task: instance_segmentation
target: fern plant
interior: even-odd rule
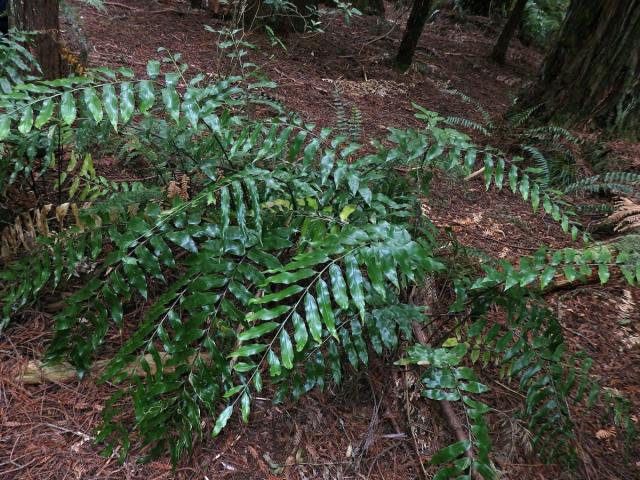
[[[565,191],[572,194],[607,193],[613,195],[623,195],[637,197],[640,191],[640,175],[629,172],[617,172],[607,172],[603,174],[591,176],[581,179],[567,186]]]
[[[543,455],[554,440],[571,438],[568,398],[579,402],[585,389],[598,391],[586,368],[576,368],[577,357],[566,357],[562,329],[539,295],[559,274],[574,282],[596,271],[603,283],[618,269],[631,284],[640,280],[635,257],[603,245],[549,252],[543,248],[516,264],[489,261],[459,275],[449,268],[436,227],[421,214],[417,191],[427,192],[433,168],[471,173],[482,164],[487,188],[508,186],[535,209],[541,208],[576,238],[580,230],[560,200],[515,160],[494,150],[477,148],[466,134],[442,125],[442,117],[417,105],[417,117],[426,123],[423,129],[391,129],[386,142],[373,141],[367,155],[348,133],[318,128],[289,113],[258,120],[247,115],[256,96],[235,77],[208,84],[200,74],[191,78],[173,55],[147,65],[148,79],[135,79],[130,71],[99,69],[84,77],[24,83],[0,97],[0,141],[7,158],[18,161],[19,153],[43,146],[45,154],[17,167],[8,162],[3,188],[16,183],[28,171],[74,185],[69,202],[83,196],[93,203],[77,208],[77,219],[58,229],[41,229],[27,255],[11,259],[2,272],[2,328],[19,318],[26,307],[36,307],[45,292],[71,291],[55,318],[55,334],[46,356],[49,361],[69,360],[85,376],[112,331],[126,336],[100,378],[118,387],[105,409],[97,438],[110,454],[119,444],[121,460],[128,454],[134,437],[151,458],[169,450],[174,464],[192,450],[195,441],[219,434],[236,412],[247,423],[255,397],[271,393],[275,402],[300,397],[330,381],[338,383],[352,369],[366,367],[371,356],[391,350],[405,363],[423,366],[424,395],[435,400],[460,401],[469,420],[469,438],[445,448],[430,460],[441,469],[435,478],[480,476],[495,479],[487,417],[489,407],[480,397],[489,389],[480,379],[478,364],[498,363],[504,377],[518,383],[526,398],[521,415],[528,421]],[[140,139],[161,135],[145,161],[157,165],[158,177],[133,188],[98,179],[86,154],[132,132],[144,132]],[[460,337],[417,346],[412,327],[432,322],[429,311],[409,303],[407,291],[427,278],[442,277],[456,294],[450,309],[452,326]],[[496,308],[506,311],[506,322],[495,323],[489,312]],[[97,182],[103,186],[96,196],[82,187]],[[101,132],[89,141],[82,131]],[[82,175],[73,164],[83,158]],[[170,155],[179,155],[177,164],[170,163]]]
[[[639,195],[640,175],[631,172],[617,171],[609,171],[605,173],[586,177],[569,184],[565,189],[565,193],[575,197],[574,202],[578,211],[609,215],[600,222],[595,225],[594,230],[627,233],[638,230],[637,213],[637,199]],[[581,201],[586,196],[603,196],[610,198],[604,202],[594,203]],[[611,202],[610,197],[618,197],[615,202]]]
[[[444,118],[443,122],[450,125],[476,131],[486,136],[492,136],[498,133],[514,136],[523,157],[533,163],[530,173],[536,172],[540,175],[539,183],[547,189],[566,186],[574,182],[578,175],[578,160],[575,151],[579,142],[570,132],[563,128],[551,125],[536,127],[526,127],[531,115],[541,107],[536,105],[523,111],[512,113],[508,119],[506,126],[496,126],[487,110],[478,102],[464,93],[454,89],[446,92],[461,99],[465,103],[470,105],[482,116],[482,121],[478,122],[458,116],[449,116]]]
[[[336,113],[337,127],[337,131],[341,134],[346,136],[351,142],[358,142],[362,140],[362,114],[358,107],[354,105],[349,106],[344,100],[342,94],[338,88],[336,87],[334,91],[334,108]]]
[[[569,4],[568,0],[535,0],[527,3],[524,13],[523,23],[523,34],[524,38],[537,46],[545,47],[560,29]]]

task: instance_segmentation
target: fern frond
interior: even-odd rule
[[[471,105],[479,112],[484,122],[484,125],[487,130],[493,129],[493,123],[490,115],[483,105],[476,100],[472,98],[460,91],[455,89],[449,89],[444,91],[449,94],[457,97],[461,99],[462,101]]]
[[[485,127],[478,123],[464,118],[452,116],[445,118],[444,122],[450,125],[457,125],[466,128],[478,131],[487,136],[491,135]]]
[[[613,208],[610,204],[604,203],[600,203],[598,204],[580,204],[576,206],[576,209],[579,214],[588,214],[592,213],[603,214],[608,214],[613,212]]]
[[[286,114],[288,110],[284,103],[272,96],[264,92],[260,92],[252,91],[248,96],[248,101],[253,104],[257,104],[264,105],[271,107],[277,114],[282,115]]]
[[[362,136],[362,113],[358,107],[352,105],[351,110],[351,115],[349,118],[349,135],[352,141],[356,142],[361,140]]]
[[[535,106],[531,107],[512,116],[508,119],[510,126],[515,129],[520,128],[529,121],[532,115],[542,107],[542,104],[540,104]]]
[[[337,124],[337,130],[344,134],[348,134],[349,130],[349,126],[350,118],[347,112],[347,106],[344,102],[341,93],[337,87],[334,90],[334,107],[336,116]]]
[[[541,186],[544,188],[548,187],[550,183],[550,171],[549,164],[546,158],[541,151],[534,147],[529,145],[520,146],[524,152],[528,154],[534,161],[537,167],[540,171],[539,181]]]
[[[640,204],[628,198],[622,198],[615,203],[613,213],[607,217],[603,222],[614,225],[614,231],[622,233],[626,233],[638,230],[640,229]]]
[[[35,58],[24,44],[29,44],[35,37],[36,33],[28,33],[14,32],[0,36],[0,78],[3,78],[3,82],[0,82],[0,92],[3,94],[9,94],[15,86],[37,79],[30,73],[34,72],[41,72],[40,66]],[[5,107],[6,102],[0,101],[0,107]]]
[[[607,173],[593,176],[582,179],[567,186],[565,190],[568,193],[573,193],[586,192],[591,193],[604,192],[624,194],[628,195],[633,194],[637,195],[640,184],[640,174],[628,172],[607,172]]]
[[[555,125],[546,125],[546,126],[531,128],[526,130],[522,135],[540,140],[551,140],[556,141],[563,139],[571,143],[578,144],[578,139],[566,129]]]

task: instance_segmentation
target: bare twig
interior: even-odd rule
[[[87,441],[91,441],[95,439],[91,436],[80,431],[74,431],[58,425],[49,423],[43,423],[40,425],[48,426],[48,427],[56,429],[63,432],[72,434],[80,437],[84,440]]]
[[[485,167],[483,167],[469,175],[464,178],[464,181],[468,181],[480,175],[485,171]]]
[[[141,11],[141,9],[117,2],[106,1],[105,0],[104,5],[117,7],[126,9],[134,11]]]
[[[510,243],[484,235],[478,234],[472,231],[468,230],[462,230],[466,233],[478,238],[485,240],[491,241],[510,248],[515,249],[526,251],[535,251],[539,249],[539,247],[534,248],[530,247],[521,246]]]

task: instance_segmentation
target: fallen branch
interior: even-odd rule
[[[601,282],[597,272],[593,272],[592,274],[585,278],[569,280],[563,275],[559,275],[548,285],[542,290],[543,295],[548,295],[556,292],[562,290],[576,288]],[[611,277],[616,276],[621,274],[615,270],[611,272]]]
[[[16,381],[20,382],[27,385],[33,385],[50,382],[57,383],[61,383],[73,379],[76,375],[76,369],[71,364],[64,362],[57,364],[48,365],[39,360],[33,360],[19,368],[15,376]],[[92,371],[95,375],[104,369],[108,362],[104,360],[95,362]]]
[[[74,379],[76,376],[76,368],[68,362],[64,362],[56,364],[46,364],[39,360],[33,360],[28,362],[23,366],[18,368],[18,372],[15,375],[15,380],[26,385],[34,385],[49,382],[60,383]],[[140,377],[146,377],[147,372],[142,366],[142,360],[133,365],[130,365],[126,370],[129,375],[136,375]],[[91,370],[91,375],[97,376],[101,374],[109,364],[111,359],[95,361]],[[163,373],[169,373],[175,369],[174,365],[166,365],[172,359],[169,354],[163,352],[159,353],[162,363]],[[155,374],[157,367],[152,354],[146,354],[143,358],[149,366],[149,371],[151,375]],[[207,363],[211,358],[206,354],[198,355]],[[189,357],[188,362],[191,363],[196,359],[196,355]]]
[[[166,8],[154,10],[146,10],[134,7],[124,4],[116,2],[106,1],[105,0],[104,5],[116,7],[126,9],[134,12],[138,12],[147,15],[159,14],[168,13],[175,13],[181,15],[188,13],[179,9],[171,8]]]

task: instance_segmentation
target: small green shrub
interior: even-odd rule
[[[569,0],[529,0],[526,6],[522,23],[522,33],[525,39],[537,46],[542,47],[547,47],[560,29],[569,4]]]
[[[561,199],[507,156],[475,147],[468,136],[446,125],[442,117],[416,105],[424,129],[390,129],[385,143],[373,141],[365,154],[353,135],[319,128],[289,113],[258,119],[248,115],[258,97],[237,77],[209,83],[170,56],[148,64],[146,78],[137,79],[130,70],[97,69],[82,77],[14,84],[0,98],[2,192],[35,176],[77,186],[65,201],[92,200],[79,208],[73,225],[59,217],[60,229],[38,237],[29,253],[8,261],[1,273],[2,327],[18,320],[25,309],[36,306],[44,293],[70,292],[63,309],[54,316],[55,334],[47,354],[48,361],[70,360],[84,376],[112,331],[126,336],[101,378],[117,388],[104,410],[98,437],[108,455],[118,445],[123,460],[134,442],[149,447],[147,458],[170,451],[172,462],[180,461],[204,435],[217,436],[236,412],[247,423],[254,397],[270,394],[274,401],[295,400],[330,381],[338,383],[353,369],[366,368],[371,356],[393,351],[400,364],[420,365],[425,398],[460,402],[468,419],[469,439],[443,449],[430,460],[441,469],[435,478],[468,477],[473,470],[486,479],[496,478],[486,417],[490,408],[481,398],[489,389],[479,372],[491,363],[525,395],[521,416],[527,422],[541,457],[567,457],[572,451],[570,403],[595,403],[600,389],[588,374],[591,361],[582,354],[567,355],[561,327],[541,295],[558,274],[572,281],[587,278],[595,268],[603,284],[617,268],[631,284],[640,281],[640,271],[625,252],[597,245],[551,251],[544,247],[517,262],[487,261],[466,269],[447,268],[446,248],[434,225],[421,213],[420,192],[427,192],[433,169],[470,173],[483,165],[486,188],[508,188],[561,223],[563,230],[576,237],[580,227],[561,209]],[[439,278],[455,292],[447,327],[458,335],[434,345],[418,345],[413,337],[413,324],[430,325],[430,310],[408,303],[408,291],[428,278]],[[98,178],[87,154],[137,141],[134,154],[158,175],[133,188]],[[96,195],[85,194],[83,185],[97,182],[102,186]],[[504,311],[505,321],[495,323],[492,310]],[[33,149],[43,155],[23,155]]]

